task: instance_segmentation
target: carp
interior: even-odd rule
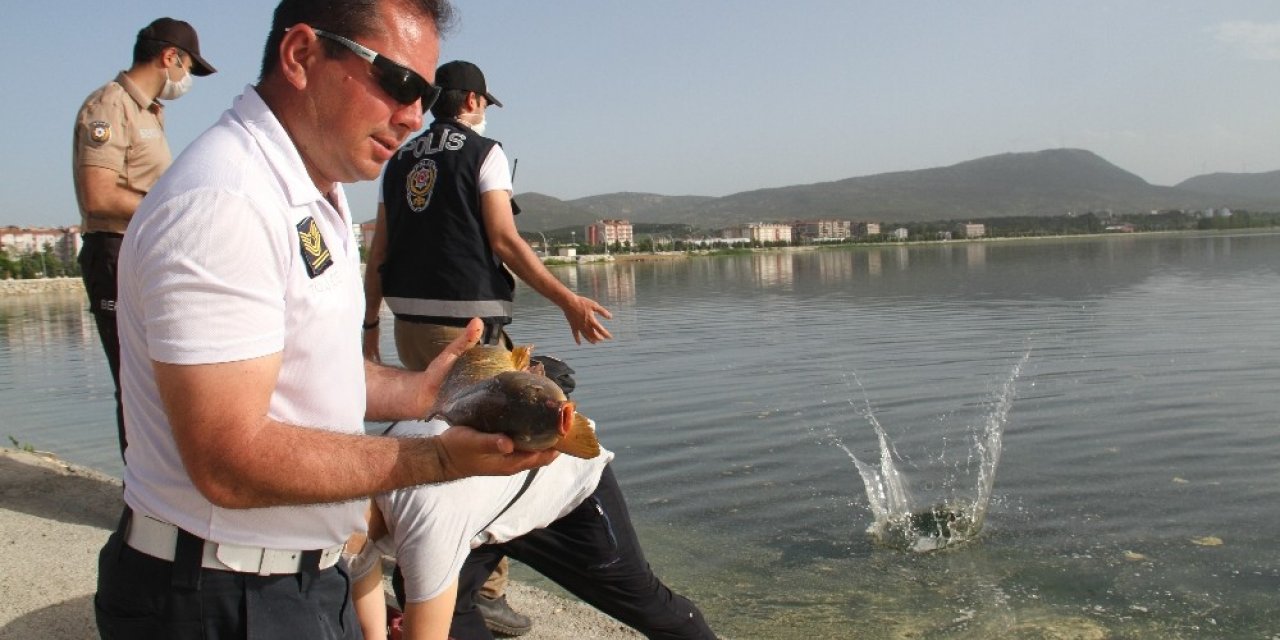
[[[518,346],[511,350],[501,346],[476,345],[461,354],[443,383],[435,408],[429,413],[428,418],[440,418],[452,425],[464,425],[483,432],[507,435],[521,451],[539,451],[551,448],[572,456],[588,459],[598,456],[600,449],[592,421],[576,411],[576,406],[558,385],[547,377],[526,371],[530,362],[531,346]]]

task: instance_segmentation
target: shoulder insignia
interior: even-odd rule
[[[419,214],[426,209],[430,201],[432,193],[438,177],[438,170],[435,161],[428,158],[420,160],[409,172],[406,181],[406,197],[410,209]]]
[[[301,255],[306,266],[309,277],[313,279],[319,276],[333,264],[332,256],[324,242],[323,237],[317,225],[312,217],[309,216],[296,225],[300,242]]]
[[[110,140],[112,132],[111,125],[104,121],[92,121],[88,125],[89,136],[92,143],[100,145],[104,144]]]

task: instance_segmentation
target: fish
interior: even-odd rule
[[[563,390],[547,377],[526,371],[530,363],[531,345],[522,345],[509,350],[502,346],[476,345],[461,354],[443,383],[435,406],[427,417],[442,419],[452,425],[464,425],[482,432],[503,434],[511,438],[518,450],[541,451],[552,448],[571,456],[587,459],[599,456],[600,447],[592,421],[577,411],[576,403],[568,399]]]

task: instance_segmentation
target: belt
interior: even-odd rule
[[[319,553],[318,568],[322,570],[330,568],[338,562],[345,545],[341,544],[312,553],[300,550],[282,550],[211,542],[206,540],[203,544],[202,568],[263,575],[296,574],[309,567],[303,566],[304,554],[313,557]],[[135,512],[126,535],[126,543],[135,550],[156,558],[172,562],[175,558],[179,529],[173,525]]]

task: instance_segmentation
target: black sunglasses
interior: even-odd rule
[[[312,29],[316,35],[338,42],[372,65],[379,85],[388,95],[401,104],[410,105],[419,100],[423,103],[423,111],[429,110],[441,94],[441,89],[431,83],[414,71],[372,50],[345,37],[318,29]]]

